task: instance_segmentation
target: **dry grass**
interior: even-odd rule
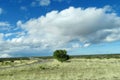
[[[56,61],[56,60],[52,62],[49,62],[41,64],[36,64],[29,66],[25,66],[17,68],[5,69],[0,71],[0,80],[120,80],[120,63],[120,59],[72,59],[68,62],[62,63]]]
[[[29,64],[39,61],[37,60],[15,60],[14,62],[8,61],[0,62],[0,68],[6,67],[17,66],[28,64]]]

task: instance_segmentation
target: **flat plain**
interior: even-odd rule
[[[19,66],[15,67],[17,63],[13,62],[14,65],[12,65],[6,68],[2,69],[3,67],[2,65],[0,68],[0,80],[120,80],[120,59],[118,58],[113,58],[105,59],[107,58],[102,59],[96,58],[87,59],[81,58],[73,58],[66,62],[61,63],[53,59],[48,59],[44,61],[40,62],[39,58],[37,63],[37,61],[29,63],[30,62],[22,64],[22,66]],[[19,64],[19,59],[18,62]]]

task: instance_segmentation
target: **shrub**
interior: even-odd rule
[[[14,60],[11,60],[12,63],[14,63]]]
[[[67,51],[65,50],[56,50],[55,52],[54,50],[53,56],[54,58],[61,62],[63,62],[69,59],[69,55],[67,55]]]

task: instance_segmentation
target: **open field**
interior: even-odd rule
[[[91,59],[77,58],[72,58],[67,62],[61,63],[53,59],[48,59],[48,61],[46,62],[39,63],[41,62],[39,62],[35,64],[29,65],[22,66],[18,67],[10,67],[12,68],[1,69],[0,74],[0,80],[120,80],[120,59],[111,58],[109,59],[104,58],[104,59],[95,58]]]

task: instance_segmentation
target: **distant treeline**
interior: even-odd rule
[[[41,57],[16,57],[4,58],[0,58],[0,62],[6,61],[10,61],[21,60],[29,60],[38,58],[41,59],[51,59],[53,57],[51,56],[45,56]]]
[[[97,58],[102,59],[107,58],[105,59],[113,58],[117,58],[115,59],[119,58],[120,60],[120,54],[98,54],[96,55],[72,55],[71,58],[81,58],[90,59]]]
[[[120,54],[101,54],[97,55],[70,55],[70,58],[78,58],[91,59],[97,58],[102,59],[107,58],[105,59],[113,58],[120,59]],[[0,58],[0,62],[4,61],[8,61],[21,60],[25,60],[38,59],[52,59],[54,57],[50,56],[44,56],[42,57],[16,57],[12,58],[14,57],[8,58]]]

